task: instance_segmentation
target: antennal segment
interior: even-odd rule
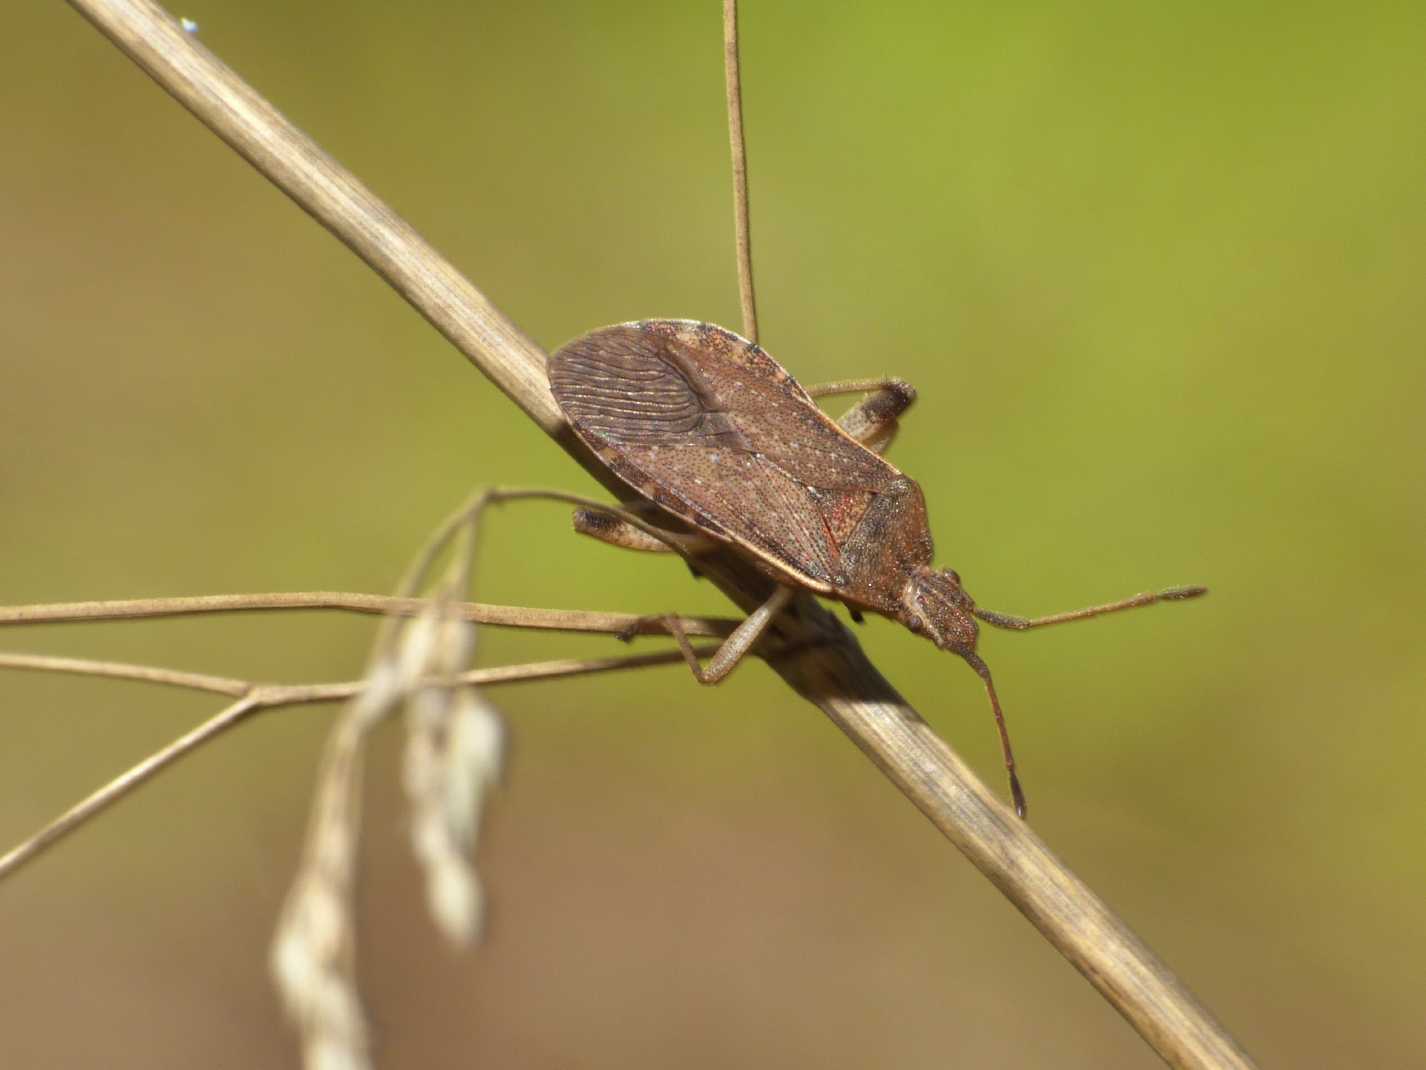
[[[1207,593],[1208,588],[1201,586],[1173,587],[1162,591],[1141,593],[1119,601],[1036,618],[1026,618],[1003,614],[978,607],[973,607],[972,612],[975,617],[994,626],[1011,630],[1023,631],[1039,627],[1087,619],[1124,610],[1137,608],[1167,601],[1182,601],[1199,597]]]
[[[989,668],[979,656],[969,649],[958,652],[983,680],[992,708],[1000,740],[1012,798],[1017,815],[1023,819],[1027,814],[1026,798],[1019,780],[1008,731]]]

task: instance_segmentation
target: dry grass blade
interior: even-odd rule
[[[990,794],[867,660],[842,626],[814,602],[802,599],[796,619],[780,622],[781,635],[801,652],[771,661],[794,691],[817,704],[1151,1044],[1168,1063],[1182,1067],[1246,1067],[1252,1064],[1233,1039],[1126,925]],[[547,389],[543,354],[406,224],[226,67],[184,33],[175,20],[146,0],[70,0],[78,9],[188,109],[367,262],[544,430],[618,495],[617,483],[569,434]],[[769,593],[765,579],[733,557],[702,561],[703,572],[745,610],[755,608]]]

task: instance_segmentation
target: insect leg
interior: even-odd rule
[[[700,665],[680,619],[673,615],[657,618],[676,641],[692,672],[701,683],[714,684],[725,678],[755,644],[772,621],[795,597],[794,589],[778,586],[766,601],[737,626],[711,658],[706,669]],[[589,511],[606,512],[652,538],[660,540],[675,534],[651,524],[633,512],[567,493],[555,491],[494,488],[484,492],[460,515],[467,520],[491,503],[538,499],[564,502]],[[631,638],[635,629],[630,629],[627,638]]]
[[[863,392],[869,395],[837,420],[842,429],[864,446],[878,453],[885,452],[899,429],[899,419],[915,401],[917,396],[915,389],[903,379],[889,378],[845,380],[812,386],[806,389],[813,398],[849,393]]]
[[[667,532],[663,537],[656,537],[617,516],[600,510],[581,508],[573,513],[573,528],[578,533],[587,535],[614,546],[646,552],[673,552],[673,543],[677,543],[685,553],[695,555],[711,551],[718,544],[710,538],[692,533]]]
[[[701,684],[710,685],[718,683],[728,676],[760,638],[774,619],[794,598],[796,591],[790,587],[778,586],[767,600],[747,617],[722,644],[705,666],[701,666],[677,616],[662,617],[662,622],[677,643],[690,669]]]
[[[1044,626],[1086,619],[1123,610],[1131,609],[1166,601],[1180,601],[1195,598],[1207,593],[1207,587],[1189,586],[1172,588],[1157,592],[1145,592],[1116,602],[1035,618],[1027,618],[1008,615],[976,607],[972,611],[977,618],[996,627],[1021,631]]]
[[[888,391],[906,395],[902,411],[914,401],[917,395],[915,389],[906,381],[897,377],[887,376],[832,381],[804,387],[807,393],[814,398],[855,393],[870,393],[874,391]]]

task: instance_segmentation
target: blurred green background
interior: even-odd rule
[[[803,381],[895,372],[922,390],[892,458],[925,486],[941,555],[983,605],[1013,613],[1052,612],[1176,582],[1211,584],[1209,600],[1036,635],[987,637],[1041,835],[1153,945],[1266,1066],[1399,1066],[1426,1062],[1422,628],[1426,335],[1426,18],[1418,5],[888,4],[744,3],[744,76],[764,344]],[[698,689],[681,669],[499,691],[514,741],[507,785],[491,806],[479,860],[492,899],[488,940],[471,955],[447,952],[424,915],[397,788],[399,733],[380,738],[369,779],[361,968],[381,1060],[386,1067],[1156,1066],[1140,1040],[824,719],[754,665],[718,689]],[[424,534],[476,484],[595,486],[380,281],[67,9],[52,3],[13,10],[0,93],[7,131],[0,182],[0,603],[266,590],[387,590]],[[195,0],[202,40],[399,210],[542,346],[630,317],[691,316],[737,327],[718,4],[244,3]],[[266,943],[295,860],[329,709],[272,713],[178,767],[0,887],[0,1066],[292,1066],[296,1050],[265,979]],[[0,847],[15,842],[84,793],[217,708],[215,699],[128,684],[9,673],[1,677]],[[267,616],[5,630],[0,646],[282,680],[348,679],[360,669],[373,625],[362,618]],[[681,568],[575,539],[561,508],[530,505],[495,518],[477,587],[487,601],[643,611],[722,611],[719,597]],[[995,734],[974,674],[887,621],[870,621],[862,638],[891,678],[1000,791]],[[483,664],[610,650],[607,641],[485,633]]]

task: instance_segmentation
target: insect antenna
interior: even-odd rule
[[[1208,588],[1201,586],[1188,586],[1172,588],[1157,592],[1144,592],[1116,602],[1035,618],[1018,617],[976,607],[971,610],[976,618],[997,627],[1020,631],[1050,625],[1088,619],[1114,612],[1146,606],[1165,601],[1180,601],[1196,598],[1207,593]]]
[[[979,656],[970,650],[957,651],[983,680],[993,711],[1000,740],[1012,798],[1017,815],[1023,819],[1027,813],[1026,799],[1017,774],[1015,761],[1008,731],[989,668]]]

